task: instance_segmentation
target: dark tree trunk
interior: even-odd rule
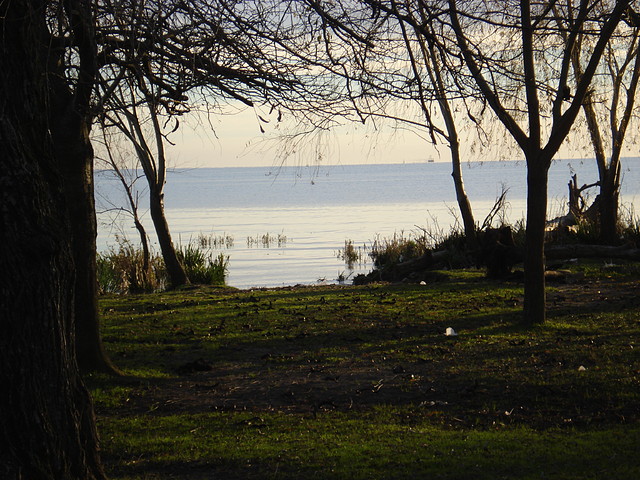
[[[599,212],[600,240],[602,243],[611,245],[616,244],[619,240],[618,217],[619,195],[620,184],[619,163],[616,163],[608,168],[603,178],[601,178],[601,184],[599,198]]]
[[[93,151],[89,138],[89,125],[77,112],[68,110],[61,106],[62,115],[54,115],[52,134],[55,147],[54,152],[64,179],[64,190],[71,220],[71,233],[73,257],[76,268],[75,291],[76,339],[77,359],[80,367],[84,372],[95,371],[110,373],[119,373],[107,356],[101,340],[97,300],[96,236],[97,232],[93,183]]]
[[[3,33],[0,42],[0,220],[0,310],[2,314],[0,325],[0,385],[0,477],[9,480],[37,479],[54,480],[97,480],[105,478],[100,462],[92,404],[78,372],[74,349],[74,264],[70,249],[70,223],[49,133],[46,111],[51,104],[47,101],[45,75],[47,69],[46,52],[39,47],[47,47],[43,5],[32,0],[13,0],[3,5],[0,27]]]
[[[168,223],[165,217],[163,199],[163,194],[159,192],[150,184],[150,213],[156,232],[169,278],[170,288],[176,288],[189,282],[184,270],[178,258],[172,241]]]
[[[71,221],[71,246],[76,270],[75,285],[76,346],[78,364],[83,372],[97,371],[109,373],[119,373],[110,361],[104,350],[100,333],[97,299],[98,290],[96,256],[96,239],[97,233],[93,178],[93,150],[90,140],[91,118],[88,111],[95,74],[95,49],[87,23],[90,13],[85,11],[86,5],[74,2],[68,4],[70,21],[80,54],[79,69],[77,83],[73,88],[68,85],[61,67],[63,63],[61,56],[65,53],[53,51],[49,57],[50,121],[54,155],[63,179],[63,185]]]
[[[527,212],[524,266],[525,274],[524,287],[525,291],[524,306],[524,323],[528,325],[539,324],[545,322],[545,303],[546,305],[544,243],[546,219],[548,169],[540,163],[533,164],[536,159],[529,162],[527,172]]]

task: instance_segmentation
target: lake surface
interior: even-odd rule
[[[165,193],[165,207],[174,242],[185,244],[196,240],[200,235],[233,238],[233,246],[217,249],[230,257],[228,285],[243,288],[336,282],[339,276],[349,277],[372,268],[370,263],[350,271],[337,255],[348,239],[356,246],[371,245],[376,238],[388,238],[401,233],[406,236],[423,228],[435,233],[448,230],[456,224],[457,207],[449,163],[420,163],[422,164],[356,165],[272,168],[262,167],[190,169],[169,172]],[[476,162],[464,165],[464,182],[477,221],[482,223],[503,188],[508,188],[506,213],[509,222],[525,218],[526,175],[524,162]],[[96,172],[96,197],[99,213],[98,250],[104,251],[116,245],[116,233],[138,243],[131,217],[113,208],[125,205],[125,197],[118,182],[110,171]],[[597,174],[594,160],[558,160],[551,166],[549,178],[549,213],[551,217],[566,213],[567,184],[572,174],[577,172],[579,185],[596,182]],[[640,190],[640,158],[623,160],[622,204],[631,209]],[[159,251],[145,203],[144,179],[139,179],[141,212],[145,212],[143,220],[155,249]],[[268,247],[264,246],[263,237],[269,234]]]

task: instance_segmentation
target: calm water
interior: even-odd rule
[[[196,169],[171,172],[168,177],[165,199],[166,212],[174,240],[187,243],[201,235],[223,235],[233,237],[233,247],[221,250],[230,257],[228,284],[241,288],[334,282],[341,274],[345,276],[370,269],[368,264],[352,273],[336,255],[348,238],[357,246],[369,245],[378,237],[389,237],[402,232],[406,235],[423,227],[432,231],[447,230],[456,223],[457,206],[448,162],[392,165],[355,165],[316,167],[291,167],[279,169],[257,167]],[[514,221],[525,217],[525,167],[523,162],[484,162],[467,164],[464,168],[465,185],[478,223],[484,219],[504,186],[509,189],[507,214],[509,220]],[[108,207],[124,205],[124,196],[111,172],[97,172],[96,190],[99,213],[98,249],[104,251],[115,244],[115,234],[137,241],[131,218]],[[549,215],[564,213],[569,178],[577,172],[579,184],[595,182],[597,176],[594,161],[556,161],[549,172]],[[621,203],[631,206],[640,190],[640,159],[625,159]],[[258,239],[267,233],[273,238],[280,236],[281,244],[276,241],[266,248],[260,243],[249,246],[246,238]],[[158,251],[149,214],[145,213],[143,221]],[[144,190],[141,189],[141,206],[144,213]]]

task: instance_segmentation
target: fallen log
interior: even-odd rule
[[[445,267],[452,254],[449,250],[431,251],[418,258],[376,269],[365,275],[358,275],[354,280],[354,284],[365,284],[379,281],[398,282],[408,278],[419,279],[420,275],[428,271]],[[640,249],[630,245],[614,246],[574,244],[576,245],[546,245],[545,250],[545,256],[547,260],[567,260],[577,258],[619,259],[640,261]],[[511,266],[522,262],[524,258],[524,248],[516,246],[501,245],[499,249],[492,252],[491,260],[493,266],[487,267],[488,276],[492,278],[507,278],[511,273]],[[496,275],[497,268],[496,264],[500,265],[500,275]]]
[[[615,258],[619,259],[636,260],[640,261],[640,249],[634,247],[629,245],[616,246],[594,245],[588,245],[576,244],[574,245],[549,245],[545,247],[545,255],[547,259],[561,260],[575,258],[602,258],[611,259]]]

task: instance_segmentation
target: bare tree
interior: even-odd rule
[[[640,16],[630,8],[626,13],[624,21],[620,23],[605,50],[600,70],[587,93],[583,105],[583,111],[598,169],[598,178],[599,194],[590,211],[597,211],[600,239],[603,243],[612,244],[619,240],[618,213],[621,178],[621,156],[624,149],[624,142],[634,111],[640,76]],[[588,35],[581,34],[577,41],[579,46],[574,51],[572,62],[576,80],[583,76],[581,57],[582,43],[593,41]],[[561,23],[566,21],[561,15],[555,14]]]
[[[614,2],[581,0],[577,6],[572,1],[535,3],[527,0],[515,2],[466,2],[449,0],[443,9],[431,9],[436,18],[446,18],[456,43],[448,45],[453,54],[462,56],[474,82],[497,117],[517,143],[525,156],[527,168],[527,214],[525,258],[525,288],[524,321],[527,325],[545,321],[544,236],[546,220],[548,171],[552,160],[572,127],[591,85],[595,73],[611,38],[630,2],[623,0]],[[575,92],[570,99],[567,94],[574,50],[581,47],[582,76],[575,81]],[[559,30],[555,23],[554,4],[568,20],[565,30]],[[586,32],[593,36],[592,45],[578,44],[579,35]]]
[[[461,216],[467,241],[471,247],[476,247],[476,225],[471,204],[465,190],[461,165],[460,139],[457,124],[452,105],[454,102],[463,103],[460,92],[448,86],[446,82],[452,80],[452,65],[446,66],[447,57],[441,54],[436,43],[428,41],[435,36],[435,26],[427,21],[427,12],[420,7],[417,12],[420,16],[419,22],[415,22],[412,30],[415,35],[415,40],[419,46],[419,56],[412,52],[411,41],[407,34],[407,30],[401,20],[402,32],[416,80],[422,83],[428,82],[428,90],[432,92],[430,98],[425,98],[425,85],[418,89],[417,99],[425,116],[427,126],[431,132],[437,132],[444,138],[448,145],[450,153],[452,168],[452,175],[458,206]],[[438,129],[434,127],[434,118],[427,112],[433,103],[437,105],[444,124],[444,129]],[[426,79],[420,79],[419,68],[416,58],[421,58],[426,75]],[[397,16],[402,16],[396,7],[391,13]],[[415,27],[419,23],[423,25],[422,31]],[[469,114],[467,119],[474,119],[473,115]],[[377,7],[383,9],[383,4]],[[430,33],[425,36],[425,31]]]
[[[300,115],[303,121],[322,121],[331,118],[327,100],[339,98],[334,91],[308,73],[312,62],[308,53],[312,37],[300,27],[288,2],[266,1],[248,4],[240,4],[223,0],[193,0],[189,2],[157,2],[138,0],[125,5],[109,2],[104,3],[105,19],[100,24],[102,53],[98,56],[108,62],[100,72],[101,80],[99,84],[101,116],[104,125],[116,127],[132,144],[149,185],[150,211],[172,287],[184,285],[188,280],[176,254],[164,212],[164,189],[167,165],[165,149],[168,133],[165,129],[168,123],[175,131],[179,126],[179,117],[189,112],[199,100],[210,113],[214,109],[219,110],[228,104],[240,104],[250,108],[265,104],[270,111],[277,110],[279,120],[285,110]]]
[[[93,150],[90,140],[90,131],[97,117],[120,105],[114,100],[122,84],[135,85],[138,94],[146,84],[154,106],[169,114],[179,114],[196,102],[239,102],[248,106],[266,102],[278,111],[285,108],[301,117],[330,119],[332,112],[328,106],[337,93],[323,82],[306,82],[316,76],[294,52],[314,45],[312,37],[290,37],[298,34],[286,3],[270,0],[259,3],[218,0],[161,1],[151,0],[117,2],[110,0],[83,0],[78,2],[90,13],[81,15],[71,8],[69,21],[60,21],[57,2],[50,2],[45,21],[51,37],[51,63],[48,71],[50,84],[55,93],[50,110],[54,151],[63,173],[65,191],[72,217],[72,248],[77,269],[75,305],[78,362],[83,370],[117,371],[104,352],[100,336],[97,303],[96,254],[96,223],[93,184]]]
[[[609,42],[629,4],[628,0],[611,1],[597,0],[534,2],[529,0],[485,1],[463,0],[422,0],[415,2],[392,0],[363,0],[362,4],[369,6],[369,18],[376,19],[389,14],[412,30],[427,48],[433,48],[439,61],[437,66],[446,69],[452,80],[448,99],[469,97],[488,106],[521,150],[526,160],[527,170],[527,232],[526,241],[524,322],[530,324],[543,322],[545,318],[544,239],[546,220],[548,171],[554,156],[572,128]],[[372,41],[372,36],[357,29],[357,22],[351,20],[346,12],[352,5],[329,3],[322,12],[324,20],[345,36],[352,36],[353,31],[369,45]],[[578,49],[581,75],[573,83],[572,62]],[[310,7],[321,10],[321,3],[309,0]],[[556,16],[560,15],[568,20],[559,27]],[[575,91],[568,95],[568,85],[575,83]],[[407,82],[399,91],[408,90],[413,82]],[[411,65],[417,66],[416,56],[411,56]],[[439,80],[434,76],[436,91]],[[580,37],[591,40],[579,42]]]
[[[158,106],[153,95],[147,89],[144,83],[144,98],[138,102],[130,87],[131,95],[126,105],[121,100],[127,98],[120,86],[118,95],[113,98],[120,103],[120,107],[104,114],[102,125],[107,129],[107,122],[125,136],[133,147],[146,179],[149,189],[149,203],[151,216],[167,271],[171,288],[176,288],[189,282],[184,269],[180,262],[172,240],[168,223],[165,215],[164,202],[164,187],[166,182],[167,162],[165,151],[165,140],[159,116]],[[145,124],[147,120],[151,125],[150,134],[145,131]],[[147,111],[143,117],[141,110]]]
[[[109,135],[105,125],[101,124],[100,128],[102,135],[102,144],[106,154],[106,158],[96,158],[96,160],[104,162],[107,169],[111,170],[118,180],[122,187],[125,193],[128,207],[123,206],[119,206],[118,210],[128,212],[131,216],[139,236],[142,249],[143,258],[141,276],[142,284],[148,283],[151,270],[150,259],[151,255],[148,236],[140,215],[139,202],[139,192],[136,188],[135,184],[140,178],[137,166],[137,162],[133,165],[127,165],[125,159],[122,154],[116,151],[113,135]]]
[[[410,129],[432,144],[443,142],[447,145],[451,156],[452,174],[458,205],[467,239],[471,245],[475,244],[476,226],[470,202],[465,191],[461,167],[460,140],[454,110],[457,104],[467,111],[471,108],[455,82],[453,65],[446,65],[450,58],[442,55],[435,43],[429,41],[439,25],[427,22],[425,10],[421,5],[395,1],[369,0],[354,4],[323,4],[310,0],[309,4],[325,19],[325,27],[338,34],[324,37],[326,55],[330,60],[325,67],[344,79],[354,108],[363,121],[390,120],[402,128]],[[410,109],[406,108],[411,104],[418,107]]]

